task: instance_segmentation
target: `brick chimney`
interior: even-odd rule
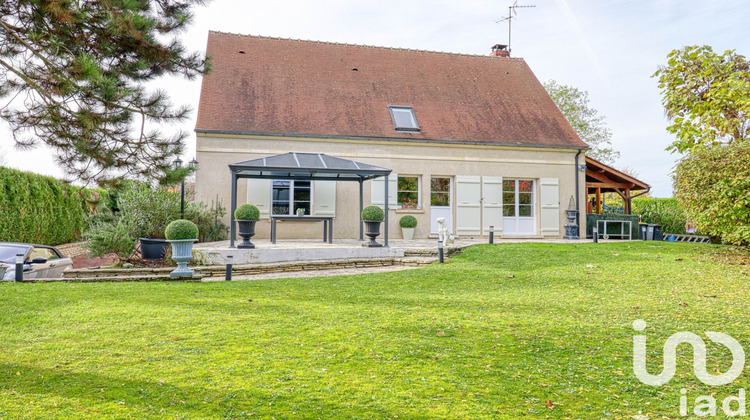
[[[509,57],[510,53],[507,49],[507,45],[501,44],[497,44],[492,47],[492,50],[490,56],[501,57]]]

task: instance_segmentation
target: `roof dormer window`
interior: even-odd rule
[[[389,108],[394,126],[396,131],[409,131],[418,132],[420,129],[415,116],[413,108],[409,106],[397,106],[389,105]]]

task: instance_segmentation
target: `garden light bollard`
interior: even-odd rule
[[[593,236],[593,241],[594,243],[598,243],[598,228],[599,227],[595,226],[592,228]]]
[[[438,251],[439,263],[444,263],[444,250],[443,243],[442,241],[438,241]]]
[[[15,281],[18,282],[23,282],[23,270],[24,254],[20,253],[16,254],[15,267]]]
[[[233,256],[228,254],[227,258],[226,271],[225,279],[226,281],[230,281],[232,280],[232,276]]]
[[[489,227],[489,244],[494,244],[494,227],[495,226],[491,225]]]

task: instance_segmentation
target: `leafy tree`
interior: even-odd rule
[[[710,46],[686,46],[681,49],[677,49],[668,54],[668,63],[657,70],[653,76],[658,78],[665,110],[672,123],[667,130],[677,136],[677,140],[670,145],[669,151],[686,152],[700,145],[714,145],[748,139],[750,132],[750,62],[733,50],[728,50],[721,54],[715,53]]]
[[[587,152],[588,155],[604,163],[613,164],[621,154],[612,148],[612,131],[606,126],[605,118],[589,105],[589,96],[587,92],[571,86],[559,84],[554,79],[544,83],[545,88],[562,113],[581,139],[593,148]]]
[[[155,179],[166,173],[172,178],[170,163],[182,151],[185,132],[167,136],[155,127],[185,119],[190,108],[173,106],[163,90],[146,88],[146,83],[167,75],[179,75],[192,79],[208,70],[207,60],[200,54],[188,52],[176,37],[191,21],[191,6],[204,4],[204,0],[5,0],[0,3],[0,97],[8,100],[1,108],[0,117],[10,124],[16,145],[29,148],[42,141],[57,151],[57,160],[70,176],[86,181],[107,179],[124,175]]]
[[[727,243],[750,245],[750,142],[744,141],[710,147],[694,147],[687,156],[678,165],[675,172],[674,183],[676,197],[700,233],[716,237]]]

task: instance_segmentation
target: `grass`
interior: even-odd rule
[[[658,374],[664,340],[677,331],[717,331],[729,334],[744,344],[750,343],[750,289],[746,251],[717,246],[676,243],[632,242],[597,244],[511,244],[475,246],[444,264],[409,271],[355,276],[210,283],[0,284],[0,418],[273,418],[583,418],[624,418],[641,413],[656,418],[678,418],[679,389],[686,388],[691,402],[699,395],[713,393],[719,401],[749,381],[746,373],[731,385],[708,388],[693,376],[690,347],[681,346],[676,378],[664,387],[642,385],[632,373],[632,321],[644,318],[648,323],[649,371]],[[709,369],[726,370],[732,357],[709,342]]]

